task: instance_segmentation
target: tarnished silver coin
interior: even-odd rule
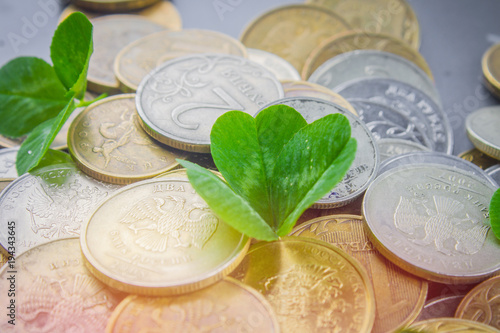
[[[417,151],[432,151],[427,147],[409,140],[389,138],[377,139],[377,143],[379,150],[380,161],[381,163],[391,157],[394,156]]]
[[[253,116],[265,105],[284,96],[283,89],[281,84],[272,73],[260,65],[247,59],[231,55],[215,54],[195,54],[170,60],[150,73],[141,83],[138,89],[136,99],[137,110],[143,126],[147,133],[157,140],[178,149],[205,153],[210,151],[210,131],[216,119],[225,112],[233,110],[240,110]]]
[[[88,80],[88,89],[95,92],[102,93],[106,92],[111,93],[116,93],[119,88],[119,84],[113,72],[113,66],[115,58],[121,49],[130,43],[152,33],[165,29],[164,27],[154,22],[136,15],[130,15],[116,14],[90,19],[93,26],[93,36],[94,50],[90,59],[87,78]]]
[[[454,317],[455,311],[465,295],[458,294],[460,295],[445,295],[436,297],[427,301],[419,315],[415,321],[417,322],[420,321],[435,318],[450,317]]]
[[[426,130],[428,136],[432,143],[432,150],[451,154],[453,150],[453,131],[446,114],[429,96],[412,86],[397,80],[382,78],[364,78],[345,83],[337,87],[335,91],[347,99],[354,98],[366,99],[388,105],[400,111],[413,120],[415,124],[420,124],[422,130]]]
[[[120,89],[125,92],[135,92],[143,78],[156,67],[171,59],[178,57],[196,53],[218,53],[231,54],[244,57],[247,57],[247,51],[243,44],[234,38],[219,32],[207,30],[193,29],[185,29],[187,30],[175,31],[165,30],[146,36],[127,45],[119,52],[114,61],[114,72],[117,78],[120,82]]]
[[[391,157],[380,164],[379,175],[402,165],[425,164],[440,164],[463,170],[479,177],[491,184],[495,186],[496,182],[483,170],[474,164],[466,160],[453,155],[435,152],[411,152]]]
[[[299,73],[291,63],[281,57],[270,52],[258,49],[252,48],[247,48],[248,54],[248,58],[253,61],[261,65],[270,71],[275,74],[278,80],[301,80],[301,77]]]
[[[340,54],[328,60],[315,70],[310,77],[308,81],[320,84],[333,90],[336,86],[352,80],[369,77],[376,77],[389,78],[401,81],[413,86],[421,90],[428,95],[439,105],[441,104],[439,95],[433,82],[425,72],[416,65],[408,60],[398,55],[388,52],[376,50],[356,50]]]
[[[387,105],[368,100],[356,99],[350,99],[349,102],[356,110],[360,119],[367,125],[376,140],[384,138],[390,138],[403,139],[418,143],[430,148],[432,144],[425,131],[411,118],[394,108]]]
[[[476,148],[491,157],[500,160],[500,113],[500,106],[491,106],[482,108],[468,115],[465,122],[466,131],[469,138]]]
[[[4,148],[0,150],[0,179],[14,179],[18,177],[16,166],[16,160],[17,156],[18,148]]]
[[[386,172],[375,179],[368,188],[364,197],[362,208],[371,239],[382,254],[402,268],[418,276],[437,282],[452,284],[473,283],[483,280],[499,271],[500,244],[491,230],[488,208],[495,187],[477,176],[463,170],[438,164],[420,164],[412,166],[403,165]]]
[[[493,178],[497,184],[498,187],[500,184],[500,164],[497,164],[486,169],[485,171],[489,176]]]
[[[15,225],[15,247],[18,254],[36,245],[56,239],[79,236],[81,225],[99,202],[109,194],[119,188],[119,186],[99,182],[84,174],[71,164],[63,164],[40,169],[33,174],[25,174],[13,181],[2,193],[0,197],[0,244],[5,248],[8,243],[9,235],[8,225]]]
[[[355,158],[350,168],[342,180],[324,197],[315,203],[311,208],[317,208],[326,209],[340,207],[348,204],[353,201],[362,194],[377,175],[379,164],[378,148],[374,139],[370,131],[360,119],[345,109],[337,105],[327,101],[319,99],[307,97],[293,97],[277,100],[269,105],[283,104],[292,107],[300,113],[305,119],[309,123],[327,115],[339,113],[344,115],[349,120],[351,127],[351,136],[357,140],[357,149]]]

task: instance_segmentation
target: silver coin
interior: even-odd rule
[[[449,317],[453,318],[456,310],[461,302],[465,295],[444,295],[428,300],[425,304],[422,310],[419,315],[415,321],[416,322],[429,319],[436,318]]]
[[[93,36],[94,50],[89,62],[88,75],[87,74],[89,90],[97,92],[116,92],[120,85],[114,75],[113,66],[115,58],[121,49],[130,43],[152,33],[165,29],[164,27],[149,20],[136,15],[127,15],[117,14],[115,15],[108,15],[90,20],[93,26]]]
[[[379,170],[379,175],[402,165],[425,164],[440,164],[463,170],[479,177],[486,181],[495,187],[496,182],[483,170],[471,162],[453,155],[435,152],[411,152],[409,153],[403,154],[396,156],[390,158],[381,163]]]
[[[477,176],[460,169],[437,164],[420,164],[412,166],[400,166],[384,173],[371,183],[365,194],[362,206],[362,211],[368,226],[369,236],[381,253],[400,267],[415,275],[437,282],[454,284],[478,282],[500,270],[500,244],[491,230],[488,208],[490,200],[496,188]]]
[[[497,184],[498,187],[500,184],[500,164],[496,164],[498,165],[494,165],[486,169],[485,171]]]
[[[14,179],[18,177],[16,166],[16,162],[17,154],[19,148],[4,148],[0,150],[0,179]]]
[[[423,151],[432,151],[427,147],[423,146],[420,144],[408,140],[388,138],[377,140],[377,144],[379,149],[380,162],[382,162],[393,156],[399,155],[412,152]]]
[[[269,105],[283,104],[292,107],[300,113],[308,123],[312,122],[329,114],[341,113],[349,120],[351,127],[351,136],[357,140],[357,149],[355,158],[350,168],[343,179],[324,197],[316,202],[311,208],[329,209],[346,205],[353,201],[362,194],[377,175],[379,164],[378,148],[374,139],[370,131],[360,119],[345,109],[337,105],[327,101],[319,99],[307,97],[292,97],[275,101]]]
[[[301,76],[294,66],[284,59],[279,56],[267,51],[251,48],[247,48],[248,56],[249,59],[261,65],[270,71],[275,74],[278,80],[294,80],[298,81],[301,80]]]
[[[419,124],[422,130],[425,130],[433,145],[431,150],[451,154],[453,150],[453,132],[447,116],[443,110],[428,96],[423,92],[412,86],[397,80],[381,78],[365,78],[345,83],[334,90],[347,99],[354,98],[366,99],[388,105],[403,113],[415,122],[415,124]]]
[[[379,140],[383,138],[405,139],[429,147],[433,146],[427,135],[418,124],[414,123],[412,119],[408,117],[403,113],[387,105],[367,100],[355,99],[350,99],[349,102],[356,110],[360,119],[365,123],[372,133],[375,139]]]
[[[393,79],[404,82],[417,88],[431,97],[439,105],[441,105],[439,95],[433,82],[425,72],[413,63],[402,57],[392,53],[378,50],[356,50],[340,54],[328,60],[315,70],[310,77],[308,81],[320,84],[333,90],[337,86],[352,80],[369,77],[377,77]]]
[[[120,187],[116,185],[105,184],[83,174],[73,164],[64,164],[40,169],[33,174],[25,174],[13,181],[2,193],[0,197],[0,243],[5,249],[9,243],[9,232],[8,225],[14,225],[15,231],[15,247],[18,254],[34,246],[54,239],[79,236],[81,225],[101,200]]]
[[[482,108],[468,115],[466,119],[465,125],[468,137],[471,140],[475,147],[487,155],[500,160],[500,136],[499,132],[500,126],[500,106],[491,106]]]
[[[136,106],[144,128],[148,134],[159,141],[176,148],[189,151],[206,153],[210,151],[210,131],[216,119],[225,112],[232,110],[239,110],[254,116],[261,107],[284,96],[282,85],[271,72],[260,65],[241,57],[219,54],[195,54],[174,59],[167,62],[150,73],[141,83],[138,89],[136,99]]]

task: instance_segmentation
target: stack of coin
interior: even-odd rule
[[[494,95],[498,98],[500,98],[500,43],[492,46],[487,50],[483,56],[482,61],[482,69],[486,86],[491,92]]]

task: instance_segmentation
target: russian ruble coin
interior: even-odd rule
[[[179,57],[199,53],[217,53],[230,54],[243,57],[247,57],[247,50],[239,41],[225,34],[216,31],[192,29],[177,31],[162,31],[146,36],[127,45],[119,52],[114,61],[114,73],[120,83],[120,89],[125,92],[135,92],[143,79],[154,69],[167,61]]]
[[[153,5],[161,0],[73,0],[73,3],[78,6],[90,10],[100,12],[111,12],[128,11],[141,9]]]
[[[393,37],[389,35],[365,31],[347,31],[331,37],[315,48],[310,54],[306,60],[301,75],[303,79],[308,79],[313,72],[322,64],[326,61],[340,54],[356,50],[378,50],[392,53],[400,56],[410,61],[415,64],[420,68],[433,80],[433,76],[429,66],[421,54],[415,49],[411,47],[400,39]]]
[[[240,263],[247,251],[250,239],[220,220],[194,190],[187,178],[174,177],[146,180],[129,185],[109,196],[91,215],[86,224],[82,226],[81,247],[89,269],[100,280],[114,288],[130,293],[152,296],[171,296],[195,291],[213,284],[228,274]]]
[[[16,161],[18,150],[18,148],[2,148],[0,151],[0,180],[13,180],[18,177],[16,166]]]
[[[278,80],[301,80],[300,75],[296,68],[287,61],[279,56],[267,51],[262,50],[253,48],[247,48],[248,54],[248,58],[252,61],[258,63],[270,71],[274,73]]]
[[[496,164],[486,169],[485,172],[498,184],[496,185],[500,185],[500,164]]]
[[[300,72],[310,52],[318,45],[328,38],[338,33],[349,30],[350,26],[346,23],[342,17],[336,13],[325,8],[303,4],[295,4],[279,7],[271,10],[261,15],[248,24],[240,38],[243,44],[250,48],[254,48],[264,50],[276,54],[290,63]]]
[[[339,113],[345,116],[349,121],[351,128],[351,137],[355,138],[357,142],[357,149],[355,158],[350,168],[342,180],[326,195],[321,199],[314,203],[311,208],[319,208],[323,209],[334,208],[346,205],[353,201],[358,197],[362,195],[368,186],[375,178],[378,172],[379,164],[378,148],[372,134],[365,124],[357,117],[345,109],[330,102],[324,100],[307,97],[294,97],[277,100],[266,106],[282,104],[292,107],[300,113],[308,123],[312,122],[329,114],[334,114]]]
[[[232,278],[227,277],[211,286],[185,295],[170,297],[151,297],[131,295],[124,299],[115,310],[108,324],[106,333],[137,332],[249,332],[276,333],[280,331],[278,322],[270,305],[260,293]]]
[[[335,91],[335,87],[352,80],[370,77],[377,77],[388,78],[404,82],[419,89],[432,98],[439,105],[441,105],[439,94],[432,80],[427,76],[425,72],[413,63],[398,55],[389,52],[376,50],[353,50],[355,51],[346,52],[329,59],[316,69],[309,78],[308,81],[322,85]]]
[[[135,94],[122,94],[105,98],[86,108],[73,122],[69,131],[68,139],[70,152],[80,169],[92,177],[106,182],[118,184],[125,184],[153,177],[157,175],[178,167],[177,158],[185,158],[185,153],[159,143],[150,138],[142,128],[139,121],[135,105]]]
[[[308,97],[319,98],[336,104],[346,109],[355,115],[358,115],[354,107],[344,98],[338,94],[325,87],[318,84],[305,81],[281,80],[283,86],[285,97]]]
[[[88,216],[101,200],[117,189],[117,185],[107,184],[96,180],[82,173],[72,163],[45,167],[32,173],[27,173],[15,179],[2,192],[0,198],[0,243],[5,249],[8,242],[9,233],[8,226],[15,223],[16,231],[15,249],[18,254],[36,245],[56,239],[79,236],[82,223],[87,220]]]
[[[500,268],[500,264],[497,259],[500,252],[500,245],[491,230],[488,209],[490,200],[495,190],[494,186],[475,175],[463,170],[438,164],[420,164],[411,166],[404,165],[386,172],[375,179],[365,193],[362,210],[368,227],[370,239],[382,254],[397,265],[415,275],[440,283],[459,284],[479,282],[496,273]]]
[[[180,30],[182,26],[182,22],[180,14],[174,4],[170,1],[158,1],[157,3],[142,9],[139,9],[131,11],[124,11],[120,10],[121,13],[139,15],[152,21],[168,29],[175,30]],[[63,9],[58,21],[61,22],[71,14],[78,11],[83,13],[87,18],[91,19],[108,14],[103,12],[87,11],[82,9],[74,5],[71,4]]]
[[[351,105],[357,110],[359,118],[364,122],[369,129],[376,140],[388,138],[391,139],[404,139],[428,147],[432,147],[432,143],[428,137],[426,132],[412,119],[403,113],[394,108],[387,105],[368,100],[358,99],[350,99]]]
[[[491,326],[486,325],[472,321],[468,320],[453,318],[437,318],[435,319],[430,319],[417,322],[412,324],[408,328],[411,332],[426,333],[448,333],[452,332],[469,333],[499,333],[499,331]]]
[[[3,333],[14,332],[76,332],[87,333],[104,332],[108,321],[114,309],[126,296],[106,286],[94,278],[85,267],[82,261],[78,237],[68,239],[56,240],[35,247],[20,255],[3,267],[0,271],[0,291],[2,295],[2,306],[7,316],[0,323],[0,329]]]
[[[115,58],[121,49],[128,44],[145,36],[166,28],[154,22],[140,16],[134,15],[115,14],[96,18],[90,20],[93,26],[93,36],[94,50],[90,59],[87,77],[89,90],[98,93],[117,93],[119,90],[119,83],[114,75],[113,66]]]
[[[467,116],[465,123],[468,138],[469,138],[476,148],[485,154],[497,160],[500,160],[500,137],[499,133],[500,123],[500,106],[488,106],[475,111]]]
[[[453,318],[456,310],[461,300],[463,299],[464,295],[446,295],[433,298],[426,301],[424,306],[422,310],[415,321],[421,321],[436,318],[442,318],[444,317]]]
[[[307,0],[306,3],[322,6],[338,13],[351,25],[353,29],[375,33],[383,33],[388,34],[403,41],[418,51],[420,44],[420,30],[418,20],[411,6],[404,0],[324,0]]]
[[[453,155],[429,151],[431,152],[412,152],[399,155],[389,158],[380,164],[379,175],[380,175],[390,170],[398,167],[402,165],[427,164],[440,164],[463,170],[484,180],[494,186],[498,185],[491,176],[490,176],[483,170],[474,164]]]
[[[375,307],[376,311],[374,325],[371,332],[375,333],[382,332],[391,332],[415,320],[422,308],[427,295],[428,286],[427,282],[404,271],[382,256],[368,238],[362,217],[354,215],[331,215],[316,218],[294,228],[290,235],[310,238],[324,241],[340,248],[360,262],[366,270],[373,286],[375,298]]]
[[[475,148],[468,150],[459,154],[458,157],[462,158],[476,165],[482,169],[486,169],[496,164],[498,164],[498,160],[494,159],[483,153],[479,150]]]
[[[141,123],[146,132],[155,139],[172,147],[192,152],[206,153],[210,152],[210,131],[216,119],[225,112],[233,110],[239,110],[254,116],[261,107],[275,100],[283,97],[283,88],[274,75],[263,67],[247,59],[238,56],[219,54],[194,54],[187,56],[181,57],[170,60],[154,70],[142,81],[137,91],[136,104]]]
[[[384,78],[366,78],[349,82],[337,87],[335,91],[347,99],[353,98],[366,99],[393,107],[404,114],[421,127],[426,133],[432,144],[432,150],[451,154],[453,150],[453,131],[446,113],[426,94],[414,87],[400,81]]]
[[[239,267],[233,272],[232,276],[260,292],[269,301],[275,312],[282,332],[370,332],[374,322],[375,312],[375,302],[373,289],[366,271],[358,261],[340,249],[325,242],[303,237],[281,237],[279,241],[267,242],[259,242],[252,245]]]
[[[385,138],[377,140],[377,143],[379,150],[380,163],[382,163],[386,160],[394,156],[412,152],[425,151],[431,151],[429,148],[420,144],[409,140],[392,138]]]
[[[486,51],[482,58],[482,69],[485,81],[487,87],[496,97],[500,98],[500,43],[492,46]]]

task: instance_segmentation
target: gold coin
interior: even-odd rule
[[[472,321],[462,319],[452,318],[439,318],[435,319],[431,319],[417,322],[408,327],[411,332],[432,333],[450,333],[454,332],[467,333],[498,333],[499,331],[492,327],[479,323]]]
[[[76,5],[90,10],[104,12],[114,12],[135,10],[150,6],[160,1],[161,0],[73,0],[73,2]]]
[[[81,239],[82,251],[92,272],[105,283],[120,290],[132,293],[155,296],[166,296],[195,291],[217,282],[234,269],[243,258],[248,248],[249,239],[229,226],[214,215],[200,196],[198,196],[187,179],[165,178],[144,181],[127,186],[106,199],[94,212],[83,227]]]
[[[240,39],[246,47],[261,49],[276,54],[289,62],[300,72],[308,55],[318,44],[337,33],[349,30],[349,25],[336,13],[320,7],[302,4],[279,7],[267,12],[256,19],[247,26]]]
[[[0,179],[0,192],[4,190],[12,181],[11,179]]]
[[[283,332],[370,332],[373,325],[375,314],[375,303],[373,290],[365,269],[353,258],[341,250],[325,242],[302,237],[284,237],[277,241],[256,243],[252,245],[239,267],[232,273],[233,277],[258,290],[271,303]]]
[[[237,40],[225,34],[213,31],[192,29],[194,30],[168,31],[162,31],[142,38],[124,47],[117,55],[114,62],[114,71],[115,75],[120,82],[120,89],[125,92],[135,92],[143,78],[149,74],[152,70],[166,61],[181,56],[197,53],[221,53],[230,54],[243,57],[247,56],[246,48]]]
[[[126,295],[113,290],[95,279],[85,267],[82,261],[78,238],[69,238],[50,242],[33,248],[17,256],[14,261],[9,262],[0,272],[0,290],[2,295],[4,315],[0,323],[0,332],[75,332],[88,333],[103,332],[114,309]],[[14,320],[15,325],[10,324],[8,320]],[[13,303],[14,309],[6,308]]]
[[[163,145],[150,138],[144,131],[139,123],[135,105],[135,94],[122,94],[103,99],[86,108],[72,123],[68,135],[69,151],[82,171],[97,179],[111,183],[126,184],[136,181],[150,178],[179,166],[175,158],[183,158],[183,152]]]
[[[409,45],[418,50],[420,43],[420,32],[418,20],[411,6],[404,0],[307,0],[306,2],[333,10],[343,17],[355,29],[365,31],[372,33],[386,33],[404,41]]]
[[[457,156],[470,162],[471,162],[479,167],[484,170],[494,165],[498,164],[498,160],[495,159],[485,154],[476,148],[474,148],[467,151],[461,153]]]
[[[500,43],[494,45],[487,50],[483,56],[482,61],[482,68],[483,74],[488,84],[487,86],[495,95],[500,97]]]
[[[1,246],[0,247],[0,268],[2,268],[8,261],[10,256],[8,252]]]
[[[347,31],[331,37],[315,48],[306,59],[303,69],[301,73],[303,79],[309,78],[314,71],[322,64],[329,59],[346,52],[362,49],[373,49],[392,53],[402,57],[412,62],[422,69],[432,80],[433,78],[432,73],[427,63],[423,57],[419,52],[400,40],[389,35],[371,32],[355,31]]]
[[[182,26],[182,23],[180,15],[174,4],[170,1],[162,1],[141,10],[126,11],[127,14],[133,14],[142,16],[168,29],[175,30],[180,30]],[[59,18],[59,22],[61,22],[71,14],[78,11],[83,13],[90,19],[105,15],[102,13],[90,11],[85,11],[73,5],[68,5],[62,12]]]
[[[143,297],[135,295],[131,295],[121,302],[114,312],[106,329],[106,333],[137,332],[247,332],[279,332],[279,327],[274,314],[269,304],[262,295],[251,288],[232,278],[226,278],[207,288],[189,294],[173,297]]]
[[[474,321],[493,326],[498,329],[500,329],[500,276],[496,276],[479,284],[468,293],[460,303],[455,313],[455,317]]]
[[[358,115],[356,111],[352,105],[345,99],[340,95],[321,85],[304,81],[281,81],[285,92],[285,97],[298,97],[302,96],[309,97],[318,98],[329,101],[338,105],[348,110],[353,114]]]
[[[321,240],[340,248],[359,261],[367,271],[373,286],[375,297],[376,308],[375,320],[372,332],[390,332],[411,322],[417,317],[423,306],[427,295],[428,285],[426,281],[418,278],[404,271],[383,257],[370,241],[364,227],[362,217],[354,215],[333,215],[316,218],[295,228],[289,236],[298,236]]]

